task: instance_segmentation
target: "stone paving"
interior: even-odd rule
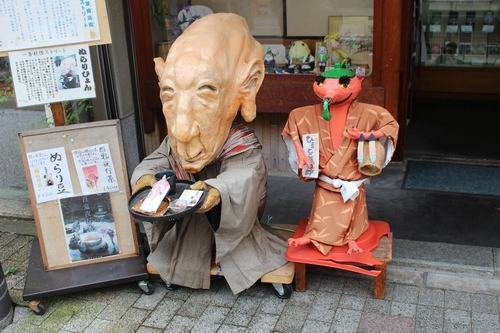
[[[282,300],[275,297],[270,285],[258,284],[237,296],[233,295],[223,279],[214,280],[210,290],[193,290],[181,288],[175,291],[168,291],[160,285],[156,285],[155,293],[149,296],[143,295],[135,284],[114,287],[103,290],[89,291],[46,300],[47,313],[39,317],[24,307],[16,306],[14,323],[3,332],[137,332],[144,333],[169,332],[383,332],[500,332],[499,313],[499,300],[497,296],[389,283],[384,301],[371,297],[371,280],[321,274],[318,270],[308,274],[308,291],[301,293],[295,292],[289,300]],[[32,237],[0,232],[0,258],[12,298],[19,302],[22,291]]]

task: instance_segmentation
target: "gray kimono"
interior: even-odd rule
[[[147,260],[159,271],[162,278],[168,283],[194,288],[208,289],[210,285],[210,272],[212,251],[215,242],[215,260],[219,265],[232,291],[236,294],[250,287],[263,275],[285,264],[286,242],[263,228],[258,219],[258,209],[264,205],[266,187],[267,173],[260,149],[251,149],[205,167],[202,171],[193,175],[198,180],[202,180],[219,190],[221,196],[220,221],[218,229],[214,232],[205,214],[196,214],[187,217],[175,226],[163,224],[153,224],[152,236],[150,240],[152,251]],[[131,180],[132,185],[144,174],[153,174],[171,169],[168,159],[169,147],[165,139],[160,147],[140,163],[134,171]]]

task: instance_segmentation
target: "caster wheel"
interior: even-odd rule
[[[32,301],[28,303],[28,308],[32,311],[37,315],[44,315],[46,311],[45,307],[39,302],[41,301]]]
[[[292,286],[289,284],[277,284],[273,283],[272,285],[276,296],[281,299],[288,299],[291,297],[292,291]]]
[[[168,291],[174,291],[178,289],[178,286],[174,284],[166,284],[166,286],[165,286]]]
[[[154,293],[154,286],[148,281],[139,281],[138,284],[138,286],[145,295],[150,295]]]

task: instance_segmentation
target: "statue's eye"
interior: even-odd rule
[[[315,81],[318,85],[319,86],[321,86],[325,80],[325,77],[318,75],[320,76],[316,76]]]
[[[174,93],[174,89],[172,87],[168,86],[165,86],[161,88],[161,93],[173,94]]]
[[[217,92],[217,88],[213,85],[209,84],[205,84],[201,86],[197,89],[200,91],[208,90],[209,91],[213,92]]]
[[[350,82],[350,78],[347,76],[342,76],[344,77],[340,77],[339,82],[339,83],[343,88],[347,88]]]

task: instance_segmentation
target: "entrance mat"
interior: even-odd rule
[[[403,186],[406,189],[430,190],[437,191],[497,196],[500,196],[500,167],[494,166],[483,166],[451,163],[409,160],[407,164],[406,174]]]

